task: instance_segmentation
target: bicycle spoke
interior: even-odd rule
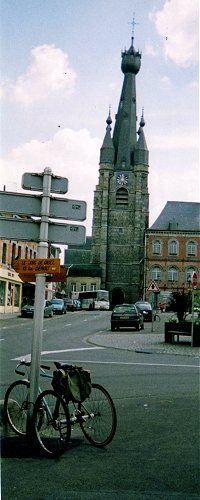
[[[115,435],[117,422],[115,406],[110,396],[106,390],[101,386],[97,384],[92,384],[92,390],[90,395],[88,399],[83,403],[78,406],[81,412],[81,427],[84,434],[87,439],[93,444],[100,447],[104,446],[110,443]]]
[[[62,454],[67,449],[69,442],[71,431],[70,419],[67,407],[62,399],[58,394],[51,390],[47,390],[39,395],[34,406],[33,420],[36,438],[40,446],[44,452],[53,456],[57,456]]]

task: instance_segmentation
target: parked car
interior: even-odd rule
[[[71,299],[66,298],[68,299],[64,299],[65,305],[66,303],[67,310],[72,311],[73,311],[75,310],[74,301]]]
[[[66,305],[64,300],[62,299],[56,298],[51,300],[51,303],[53,307],[53,313],[56,314],[66,314],[67,310],[67,305]]]
[[[153,312],[152,311],[152,307],[150,303],[146,301],[137,301],[135,304],[138,309],[142,312],[144,319],[144,321],[152,321],[152,316]]]
[[[22,305],[21,312],[21,316],[24,317],[33,317],[34,313],[34,301],[33,299],[30,303],[23,306]],[[45,300],[44,305],[44,317],[52,317],[53,315],[53,307],[50,300]]]
[[[111,317],[111,331],[115,331],[113,330],[118,329],[121,327],[134,327],[136,330],[140,331],[139,330],[144,328],[144,321],[143,316],[139,309],[133,304],[120,304],[115,306],[112,312]]]

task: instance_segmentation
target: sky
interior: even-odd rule
[[[199,21],[198,0],[126,0],[46,0],[1,0],[0,13],[0,65],[1,69],[0,94],[1,117],[0,128],[0,190],[14,191],[28,193],[21,188],[21,179],[24,172],[42,173],[45,167],[50,167],[53,174],[68,178],[69,186],[66,198],[87,201],[87,218],[84,223],[87,235],[91,235],[94,190],[98,182],[100,149],[106,130],[106,121],[110,107],[114,127],[123,81],[121,69],[121,51],[130,47],[134,18],[134,47],[142,52],[141,68],[136,78],[137,113],[139,121],[144,107],[145,126],[144,130],[149,153],[150,226],[156,220],[167,201],[200,201],[200,183],[198,149],[199,136],[198,123],[198,100],[199,88],[198,77]]]

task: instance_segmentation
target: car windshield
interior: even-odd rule
[[[140,308],[140,309],[144,309],[145,310],[146,309],[151,310],[151,305],[148,303],[136,303],[136,306]]]
[[[135,314],[136,310],[134,305],[130,305],[128,304],[126,305],[119,305],[115,306],[115,309],[114,307],[113,312],[120,313],[127,313],[125,312],[129,313],[134,312]]]
[[[50,301],[52,302],[50,303],[54,304],[58,304],[62,303],[62,299],[54,299]]]

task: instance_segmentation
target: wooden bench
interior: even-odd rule
[[[177,323],[169,322],[165,322],[165,343],[169,343],[174,344],[175,342],[175,338],[177,339],[177,343],[179,343],[179,337],[182,336],[191,337],[192,335],[192,326],[191,322],[181,322]],[[193,331],[193,347],[199,347],[200,345],[200,325],[198,324],[194,324]],[[192,342],[192,337],[191,340]]]

